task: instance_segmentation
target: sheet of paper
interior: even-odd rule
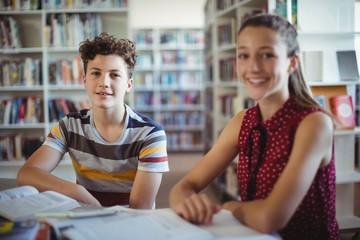
[[[42,212],[57,211],[64,211],[72,209],[81,205],[77,201],[59,193],[50,191],[40,193],[21,198],[18,198],[10,201],[6,201],[0,202],[0,215],[14,221],[20,221],[29,219],[34,218],[36,213]]]
[[[276,234],[262,234],[246,226],[241,223],[232,215],[230,211],[225,210],[221,210],[218,214],[214,215],[213,224],[204,226],[202,228],[207,230],[213,234],[217,239],[226,240],[234,240],[240,238],[246,240],[277,240],[282,239]]]
[[[33,195],[38,193],[37,189],[31,186],[21,186],[19,187],[13,188],[1,191],[0,192],[0,202],[5,201],[21,198],[25,197],[26,196]]]
[[[62,235],[69,239],[84,240],[95,240],[100,239],[115,240],[124,239],[128,240],[133,239],[162,240],[184,240],[188,239],[205,240],[211,240],[215,238],[208,232],[199,228],[193,228],[189,229],[187,226],[179,225],[176,227],[170,223],[165,226],[150,215],[143,215],[130,218],[128,218],[103,224],[99,224],[94,227],[87,227],[75,228],[67,230]]]

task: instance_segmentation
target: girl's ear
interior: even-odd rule
[[[297,55],[295,55],[291,57],[290,60],[290,64],[288,70],[289,75],[293,73],[294,71],[298,66],[298,62],[299,60]]]

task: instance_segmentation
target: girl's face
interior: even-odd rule
[[[132,84],[133,80],[128,78],[127,66],[123,58],[117,55],[97,55],[94,59],[88,62],[86,74],[83,77],[84,84],[93,107],[104,108],[108,109],[122,107],[124,101],[124,97],[126,92],[130,91]]]
[[[282,100],[287,99],[289,95],[288,88],[288,79],[289,75],[293,69],[294,62],[291,58],[287,57],[287,47],[284,41],[276,31],[266,27],[247,27],[238,35],[238,46],[237,67],[238,73],[244,83],[249,95],[249,97],[257,101],[271,97],[281,97]]]

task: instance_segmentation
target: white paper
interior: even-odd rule
[[[7,201],[0,202],[0,215],[1,215],[13,221],[20,221],[35,218],[35,214],[41,212],[48,212],[52,211],[56,212],[69,210],[81,206],[77,201],[59,193],[51,191],[47,191],[36,194],[20,198]]]
[[[135,210],[117,206],[108,209],[118,209],[119,212],[114,216],[107,216],[99,218],[80,219],[72,220],[63,220],[63,224],[59,224],[61,220],[52,220],[51,224],[66,230],[60,230],[62,236],[64,236],[69,239],[79,240],[106,239],[124,239],[128,240],[135,239],[173,240],[183,240],[187,239],[206,240],[211,240],[216,238],[208,231],[203,229],[184,220],[174,213],[169,209],[159,210]]]
[[[21,187],[17,187],[9,189],[2,191],[0,191],[0,202],[7,201],[15,199],[21,198],[39,193],[37,189],[31,186],[19,186]]]

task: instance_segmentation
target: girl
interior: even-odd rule
[[[278,16],[265,14],[252,17],[243,23],[238,32],[237,66],[239,74],[247,90],[249,96],[258,103],[255,107],[242,111],[233,117],[222,132],[214,146],[192,170],[171,189],[169,200],[171,208],[186,220],[201,224],[211,224],[212,216],[222,208],[212,203],[207,196],[198,193],[224,171],[238,154],[238,177],[241,201],[233,201],[225,202],[222,207],[231,211],[239,221],[258,231],[265,233],[278,232],[283,239],[338,239],[338,226],[335,216],[335,165],[333,151],[333,120],[312,98],[301,71],[298,55],[299,49],[296,30],[290,23]]]

